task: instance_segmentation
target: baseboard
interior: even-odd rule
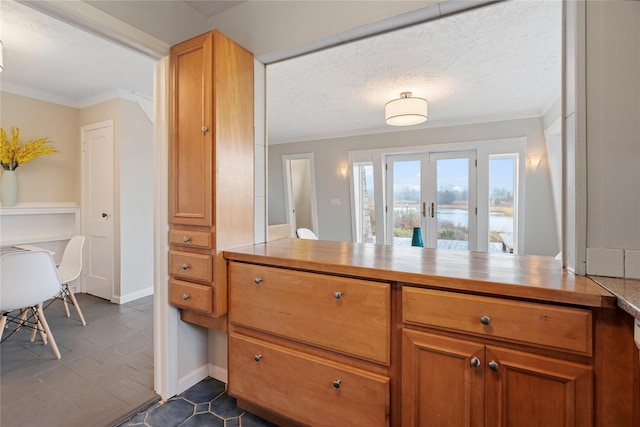
[[[208,366],[208,374],[209,376],[226,384],[228,383],[228,373],[227,369],[222,368],[216,365],[209,363]]]
[[[209,376],[209,372],[208,365],[204,365],[192,371],[178,380],[178,388],[177,395],[183,392],[199,382]]]
[[[119,304],[124,304],[153,294],[154,292],[153,286],[144,289],[119,296],[114,296],[112,302]]]

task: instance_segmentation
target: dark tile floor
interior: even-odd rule
[[[222,427],[275,427],[275,425],[254,415],[244,411],[236,406],[236,401],[226,393],[224,383],[208,377],[181,394],[166,401],[157,403],[146,409],[122,423],[118,427],[140,426],[157,427],[194,427],[199,426]]]
[[[24,328],[0,345],[0,426],[5,427],[67,427],[110,426],[121,420],[124,415],[134,413],[160,398],[153,390],[153,297],[146,297],[120,306],[87,294],[76,294],[88,325],[82,327],[72,306],[71,318],[67,318],[61,302],[57,301],[44,311],[62,356],[59,360],[55,358],[49,345],[43,345],[38,336],[33,343],[29,341],[30,331]]]

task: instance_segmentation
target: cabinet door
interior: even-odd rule
[[[486,346],[486,390],[487,426],[550,427],[587,427],[593,425],[593,378],[592,367],[503,348]]]
[[[433,427],[484,426],[484,345],[473,342],[404,329],[403,334],[402,397],[402,427]]]
[[[212,170],[213,159],[212,90],[212,33],[207,33],[174,46],[171,50],[171,113],[170,124],[172,122],[170,150],[170,221],[174,224],[205,226],[209,227],[213,225],[212,210],[213,185]]]

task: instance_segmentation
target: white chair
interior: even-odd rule
[[[299,239],[319,240],[318,239],[314,232],[307,228],[299,228],[296,230],[296,234]]]
[[[61,287],[59,295],[55,298],[63,301],[64,306],[67,317],[70,317],[68,303],[74,304],[80,320],[83,325],[87,325],[85,319],[78,303],[72,291],[69,287],[69,283],[77,279],[80,275],[82,271],[83,261],[83,248],[85,241],[85,236],[79,235],[71,238],[64,250],[61,262],[57,269]]]
[[[52,256],[47,250],[8,253],[0,257],[0,342],[4,341],[22,326],[32,328],[31,342],[34,340],[36,331],[40,332],[44,344],[50,343],[54,354],[58,360],[62,358],[45,317],[42,307],[42,302],[49,299],[60,293],[60,284]],[[2,337],[7,323],[16,323],[18,327],[2,340]],[[12,316],[11,312],[18,309],[22,310],[19,316]]]

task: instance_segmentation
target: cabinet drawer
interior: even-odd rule
[[[170,274],[176,276],[189,279],[211,282],[213,268],[211,255],[205,254],[199,254],[180,251],[170,251]]]
[[[308,425],[317,426],[355,426],[372,427],[389,425],[389,378],[336,363],[330,362],[259,340],[232,333],[229,338],[229,393],[235,397],[242,398]]]
[[[169,280],[169,302],[171,305],[185,309],[198,311],[208,313],[212,313],[212,289],[211,285],[202,285],[176,280]]]
[[[212,233],[199,231],[179,230],[170,230],[170,244],[181,245],[187,247],[191,247],[207,249],[212,249]]]
[[[231,262],[229,266],[229,318],[230,322],[265,331],[306,343],[388,365],[390,361],[390,284],[373,282]]]
[[[402,290],[403,306],[403,319],[405,323],[448,329],[554,348],[590,356],[592,352],[592,313],[588,310],[495,298],[461,294],[405,286]]]

